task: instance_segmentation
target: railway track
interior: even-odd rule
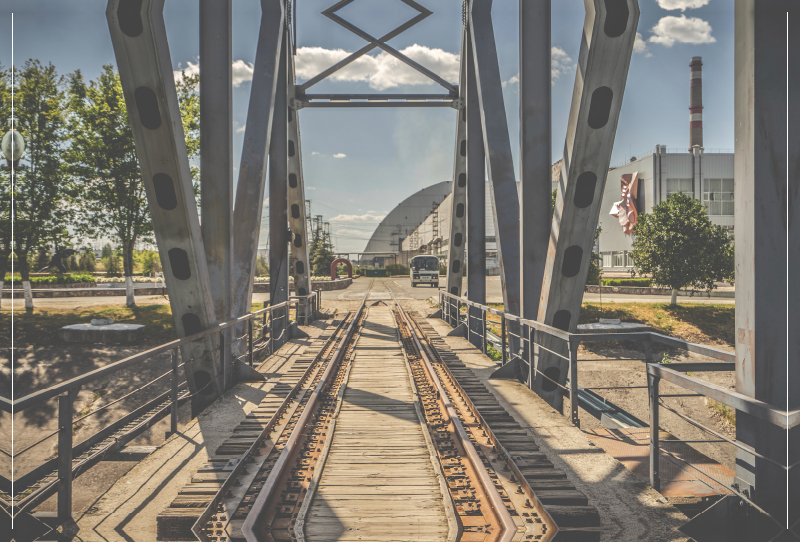
[[[276,382],[260,406],[240,424],[158,519],[158,540],[317,542],[336,540],[494,542],[564,540],[596,540],[598,535],[583,495],[568,486],[564,474],[553,468],[521,427],[512,427],[507,413],[487,400],[485,387],[483,393],[454,366],[434,331],[404,311],[386,284],[386,292],[368,292],[357,311],[346,314],[331,333],[317,340],[315,356],[302,358]],[[560,518],[570,524],[577,517],[586,524],[578,529],[555,527]]]

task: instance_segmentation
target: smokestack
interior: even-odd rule
[[[693,147],[698,146],[703,147],[703,131],[702,112],[703,108],[702,101],[702,57],[692,57],[690,64],[691,75],[690,84],[690,145],[689,152],[693,152]]]

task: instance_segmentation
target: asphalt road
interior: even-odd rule
[[[380,295],[390,296],[384,288],[377,288],[382,282],[391,288],[399,299],[423,300],[438,297],[437,289],[427,286],[412,288],[408,277],[373,278],[361,277],[355,279],[352,285],[347,290],[329,291],[323,292],[323,300],[342,300],[353,301],[360,300],[373,283],[371,298],[379,299]],[[125,297],[107,297],[61,298],[34,298],[34,306],[41,308],[66,308],[75,309],[95,306],[124,305]],[[603,303],[669,303],[669,296],[644,295],[602,294]],[[503,303],[500,276],[486,277],[487,303]],[[700,303],[705,304],[734,304],[735,298],[709,298],[699,294],[693,297],[678,297],[678,304]],[[137,305],[168,304],[168,299],[163,296],[136,296]],[[584,293],[584,302],[597,303],[601,301],[600,294]],[[269,299],[269,293],[255,293],[252,302],[260,304]],[[11,306],[11,299],[3,299],[2,310],[9,310]],[[14,304],[17,310],[24,307],[24,300],[14,299]],[[378,291],[384,291],[383,295]]]

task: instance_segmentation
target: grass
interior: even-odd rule
[[[706,345],[734,347],[735,311],[735,304],[681,304],[672,307],[667,303],[603,303],[601,314],[601,306],[596,303],[584,303],[579,318],[580,324],[595,322],[602,316],[606,318],[619,318],[623,321],[641,323],[651,326],[653,331],[692,342]],[[491,307],[502,310],[502,304],[490,304]]]
[[[502,354],[499,349],[498,351],[492,344],[488,344],[490,345],[487,345],[487,355],[494,361],[501,361],[502,359]]]
[[[735,410],[724,404],[711,399],[708,399],[708,406],[713,412],[715,417],[719,417],[724,424],[728,424],[734,428],[736,425],[736,417]]]
[[[652,282],[650,278],[634,278],[628,279],[611,278],[607,279],[602,279],[602,286],[625,286],[646,287],[650,287]]]
[[[23,308],[14,311],[14,338],[17,345],[42,347],[61,343],[57,331],[63,326],[82,323],[88,323],[93,319],[107,317],[113,318],[116,323],[142,324],[146,326],[143,330],[141,346],[154,346],[177,339],[176,335],[170,305],[161,304],[159,305],[144,305],[131,308],[120,306],[102,306],[80,309],[41,309],[35,308],[33,313],[27,313]],[[0,315],[0,342],[11,344],[11,311],[3,311]],[[252,303],[252,311],[263,309],[263,303]]]

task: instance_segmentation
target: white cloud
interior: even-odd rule
[[[561,48],[556,46],[551,48],[551,82],[552,84],[562,75],[569,73],[574,67],[571,57]],[[519,74],[517,73],[506,81],[502,81],[502,86],[514,85],[519,83]]]
[[[652,55],[647,46],[647,44],[643,37],[641,33],[637,32],[635,38],[634,46],[633,49],[634,53],[642,54],[646,57],[651,57]]]
[[[234,88],[239,87],[242,83],[251,81],[253,76],[254,67],[252,63],[247,63],[240,59],[232,62],[232,85]]]
[[[369,211],[362,215],[357,215],[341,214],[334,217],[330,219],[330,222],[380,222],[386,216],[384,215],[375,213],[374,211]]]
[[[251,81],[253,76],[254,65],[241,60],[235,60],[232,64],[232,85],[234,88],[239,87],[242,83]],[[178,70],[173,71],[174,77],[176,82],[181,79],[182,71],[185,71],[187,76],[199,75],[200,69],[199,60],[196,62],[188,62],[184,69],[181,63],[178,64]]]
[[[314,151],[310,154],[315,155],[319,155],[320,153],[316,151]]]
[[[652,29],[654,35],[649,38],[649,41],[653,43],[660,43],[670,48],[675,42],[695,44],[712,43],[717,40],[711,36],[712,28],[708,22],[699,18],[687,18],[684,14],[679,17],[671,16],[663,17],[659,21]]]
[[[244,124],[239,127],[235,129],[236,133],[241,133],[245,132],[246,126],[246,124]]]
[[[342,153],[337,153],[332,155],[334,156],[332,157],[337,158],[345,158],[346,156],[346,154]]]
[[[316,190],[316,187],[310,187],[306,186],[305,189],[307,191],[311,191]]]
[[[433,81],[386,52],[375,55],[363,55],[329,77],[332,81],[367,82],[371,88],[380,91],[403,85],[421,85],[434,83]],[[430,48],[415,44],[399,51],[451,83],[459,80],[459,55],[436,48]],[[297,50],[296,65],[298,79],[310,79],[351,54],[341,49],[327,49],[319,47],[302,47]]]
[[[694,9],[702,7],[708,4],[710,0],[656,0],[658,4],[662,9],[669,10],[675,10],[679,9],[684,12],[687,9]]]

